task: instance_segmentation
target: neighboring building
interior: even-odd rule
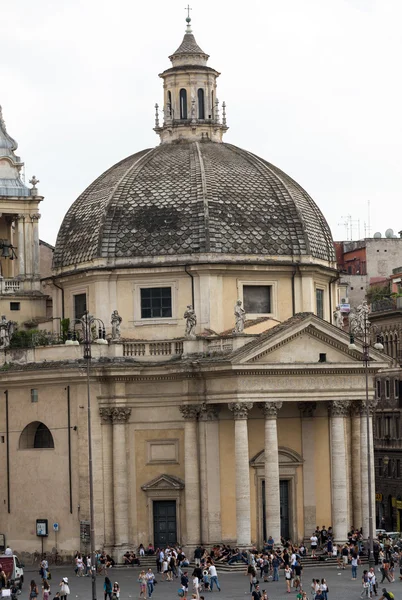
[[[340,273],[339,285],[343,288],[344,298],[351,308],[358,306],[365,298],[367,289],[370,283],[380,283],[386,281],[393,269],[399,267],[402,263],[402,237],[397,238],[368,238],[357,241],[335,242],[335,247],[337,263]]]
[[[392,275],[388,279],[390,287],[390,291],[394,296],[376,301],[372,303],[370,317],[372,328],[373,342],[379,335],[384,347],[384,352],[393,358],[394,367],[383,372],[376,378],[376,393],[378,400],[375,416],[375,437],[374,442],[376,473],[376,514],[378,526],[384,526],[390,531],[401,531],[402,521],[402,371],[402,297],[398,295],[401,291],[401,285],[402,267],[393,269]]]
[[[281,170],[253,154],[221,141],[227,127],[223,104],[221,118],[216,88],[218,73],[207,65],[208,56],[197,44],[189,26],[179,47],[170,57],[172,66],[161,74],[164,86],[164,119],[154,125],[162,143],[155,148],[143,150],[114,165],[85,190],[64,217],[54,251],[53,276],[43,283],[53,298],[53,320],[81,318],[87,309],[105,322],[109,339],[111,312],[117,309],[123,320],[120,337],[107,345],[93,344],[89,384],[91,394],[96,544],[119,557],[129,546],[183,542],[190,553],[193,546],[225,541],[245,548],[272,535],[277,543],[281,534],[297,540],[310,536],[317,524],[332,524],[336,541],[345,541],[351,523],[368,533],[368,509],[367,458],[361,410],[366,397],[362,346],[350,352],[348,335],[330,323],[337,299],[335,254],[330,230],[318,207],[304,189]],[[2,386],[8,393],[8,403],[0,403],[0,419],[7,443],[0,444],[0,493],[7,503],[0,516],[0,528],[14,549],[32,552],[40,547],[33,527],[37,518],[60,523],[57,548],[66,553],[87,549],[86,534],[89,515],[85,363],[80,346],[61,344],[0,353]],[[374,377],[393,361],[374,349],[370,351],[369,402],[374,400]],[[197,319],[195,334],[186,336],[186,306],[194,306]],[[235,326],[234,308],[241,300],[248,317],[243,332],[241,313]],[[45,551],[54,545],[53,533],[45,543]]]
[[[389,369],[376,378],[376,395],[378,399],[378,403],[375,414],[374,431],[375,466],[376,478],[376,521],[378,527],[385,528],[389,531],[401,531],[402,519],[402,371],[400,367]]]
[[[0,106],[0,254],[0,266],[1,270],[0,287],[0,315],[4,315],[8,319],[21,323],[45,315],[46,311],[46,296],[41,292],[40,279],[39,222],[39,203],[44,199],[39,194],[36,186],[38,182],[34,176],[31,180],[33,186],[30,190],[23,182],[20,175],[23,164],[20,158],[15,153],[18,147],[17,143],[7,132]]]

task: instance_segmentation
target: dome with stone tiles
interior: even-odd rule
[[[290,177],[273,165],[249,152],[222,141],[222,135],[227,131],[225,104],[220,107],[216,95],[216,80],[220,73],[207,66],[208,57],[197,44],[188,24],[182,44],[170,58],[173,65],[159,76],[164,80],[163,125],[159,123],[158,106],[156,111],[155,130],[161,137],[161,145],[132,155],[112,167],[91,184],[69,209],[61,225],[54,253],[54,268],[59,271],[98,265],[103,267],[170,263],[265,261],[270,258],[276,261],[292,262],[303,256],[333,264],[335,260],[332,236],[324,216],[307,192]]]

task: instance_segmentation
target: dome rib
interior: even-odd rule
[[[211,260],[219,260],[219,254],[239,259],[243,257],[273,257],[294,260],[295,256],[309,255],[332,264],[335,260],[331,233],[324,217],[309,195],[291,178],[275,166],[247,151],[225,143],[183,141],[140,152],[122,161],[107,171],[85,190],[69,210],[61,226],[54,254],[54,268],[59,269],[75,267],[99,258],[109,266],[120,264],[154,261],[156,257],[186,256],[186,260],[198,262],[200,254],[216,254]]]

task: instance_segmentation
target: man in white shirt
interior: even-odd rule
[[[5,551],[5,555],[8,556],[13,556],[13,552],[11,548],[7,545],[7,547]]]
[[[318,543],[318,539],[316,535],[314,534],[313,534],[310,539],[311,545],[311,556],[314,557],[316,556],[316,552]]]
[[[221,591],[221,590],[218,579],[217,572],[215,565],[211,564],[208,569],[210,577],[210,590],[212,593],[213,589],[213,584],[214,582],[216,586],[219,591]]]

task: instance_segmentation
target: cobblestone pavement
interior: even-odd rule
[[[337,571],[336,567],[326,568],[321,567],[316,569],[312,568],[305,569],[303,577],[303,583],[310,599],[310,584],[313,577],[326,579],[329,587],[329,600],[359,600],[362,589],[360,581],[363,569],[359,568],[357,581],[351,581],[351,575],[350,568],[344,571]],[[51,594],[51,599],[58,590],[58,585],[62,577],[68,576],[71,593],[69,600],[91,600],[91,579],[85,577],[79,578],[74,575],[73,567],[56,567],[52,569]],[[221,585],[222,593],[214,590],[213,595],[221,600],[251,600],[248,578],[243,573],[220,573],[218,568],[219,581]],[[137,599],[139,595],[139,585],[137,581],[139,569],[135,568],[117,568],[109,570],[109,577],[112,582],[118,581],[121,588],[120,600]],[[158,583],[152,596],[153,600],[171,600],[178,599],[177,591],[179,587],[178,581],[168,582],[160,582],[160,576],[157,576]],[[259,584],[261,589],[266,589],[270,600],[283,600],[296,596],[295,592],[287,593],[282,572],[278,583]],[[395,600],[402,600],[402,582],[398,580],[394,583],[379,584],[379,597],[384,586],[395,594]],[[38,583],[39,579],[38,571],[27,568],[25,572],[25,582],[21,597],[23,599],[28,596],[28,583],[33,577]],[[103,576],[97,576],[97,600],[103,600]],[[212,593],[204,593],[205,598],[213,598]],[[188,598],[191,600],[191,581]],[[379,572],[377,576],[381,577]]]

